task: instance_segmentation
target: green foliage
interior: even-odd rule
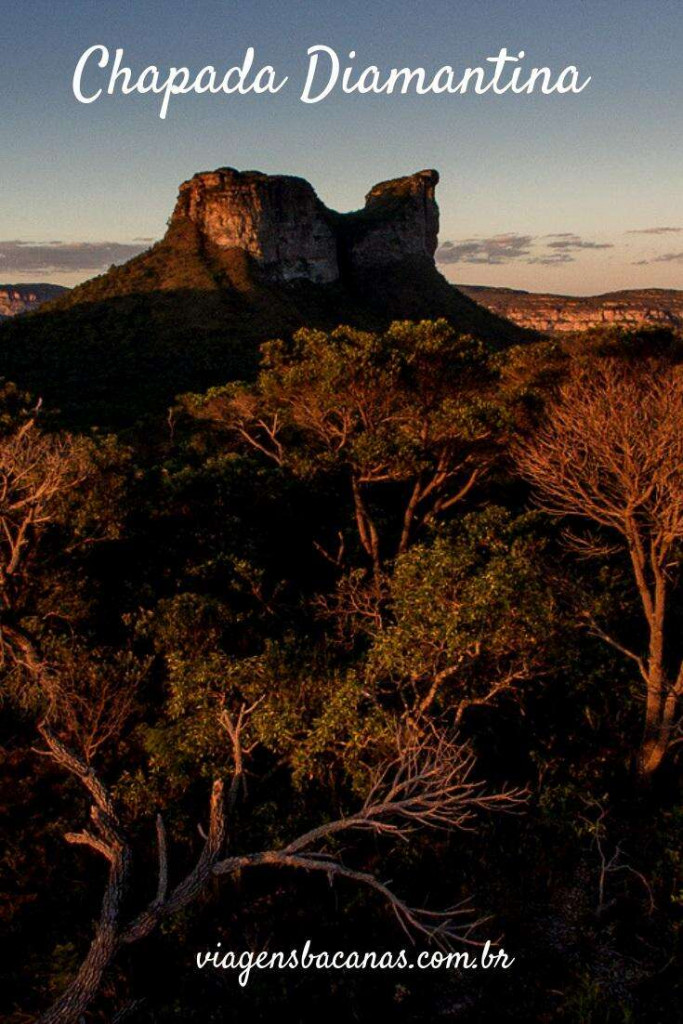
[[[1,912],[11,943],[3,962],[4,1010],[28,1005],[25,992],[35,984],[35,1010],[72,976],[98,916],[105,873],[87,850],[64,849],[63,833],[86,825],[87,802],[47,758],[35,758],[35,718],[45,715],[62,740],[96,766],[123,807],[136,846],[129,905],[143,906],[154,886],[153,814],[162,809],[169,832],[171,886],[196,855],[211,778],[230,779],[234,761],[227,722],[250,708],[244,724],[245,775],[229,830],[230,851],[263,849],[358,806],[373,769],[395,750],[397,725],[458,726],[477,750],[479,775],[531,789],[529,811],[454,842],[449,836],[391,851],[378,837],[366,835],[348,863],[398,881],[410,900],[422,899],[427,874],[432,905],[447,905],[468,890],[524,967],[498,987],[461,978],[401,979],[401,1008],[371,979],[340,980],[337,996],[350,1019],[400,1012],[406,1021],[435,1016],[446,1006],[472,1006],[472,1019],[584,1020],[674,1019],[681,1002],[665,966],[680,948],[683,821],[676,761],[655,792],[635,795],[627,771],[639,719],[635,670],[584,629],[588,611],[631,632],[637,623],[621,564],[611,556],[596,568],[563,556],[555,523],[528,508],[526,489],[512,474],[508,444],[532,423],[568,366],[570,347],[547,343],[504,349],[440,320],[306,330],[266,345],[257,380],[232,384],[201,341],[191,355],[208,364],[182,386],[203,386],[203,373],[222,385],[184,398],[168,420],[160,413],[150,434],[117,439],[97,431],[74,437],[83,479],[55,503],[53,521],[30,538],[31,557],[1,620],[29,640],[52,675],[29,694],[26,672],[6,664],[3,679],[13,698],[0,709],[6,749],[0,768],[0,807],[17,819],[16,835],[0,859],[8,893]],[[234,1006],[224,988],[186,971],[188,949],[204,947],[217,931],[226,945],[291,947],[295,930],[350,948],[392,948],[403,941],[390,920],[340,888],[280,881],[275,904],[271,877],[257,884],[244,878],[217,904],[194,907],[149,941],[142,967],[123,957],[108,990],[116,1003],[125,988],[149,997],[149,1020],[267,1019],[293,990],[286,975]],[[0,435],[28,421],[37,403],[8,384],[0,394]],[[597,913],[598,839],[629,866],[607,879],[604,911]],[[143,259],[118,285],[137,289],[151,264]],[[330,1011],[329,980],[319,982],[317,1007]],[[609,811],[608,825],[589,818],[595,799]],[[195,282],[198,263],[168,269]],[[41,408],[43,431],[55,423]]]
[[[193,414],[224,424],[229,430],[256,419],[276,419],[275,435],[284,446],[286,459],[299,474],[308,475],[346,467],[371,480],[405,481],[427,466],[449,445],[468,444],[487,439],[501,419],[490,392],[496,376],[492,349],[470,337],[458,335],[445,320],[430,323],[394,323],[385,333],[375,334],[344,327],[329,333],[307,329],[297,332],[292,343],[272,342],[263,347],[263,368],[253,388],[240,383],[210,390],[206,396],[187,397],[186,405]],[[263,433],[264,443],[271,458],[280,454],[274,440]]]
[[[245,746],[257,744],[262,756],[288,773],[291,782],[296,788],[313,779],[332,785],[340,769],[358,782],[363,778],[362,755],[368,744],[386,740],[390,723],[354,670],[334,665],[323,655],[286,636],[279,643],[267,642],[260,654],[247,657],[232,657],[223,646],[226,608],[212,600],[188,594],[161,603],[155,614],[139,625],[151,638],[165,661],[167,696],[163,718],[141,731],[152,769],[175,788],[182,788],[197,772],[206,777],[230,770],[232,753],[221,715],[238,715],[240,707],[254,707],[245,734]],[[377,749],[370,760],[377,761]]]
[[[228,450],[248,452],[307,481],[337,481],[346,491],[349,517],[341,532],[355,524],[360,545],[377,572],[382,562],[405,550],[425,526],[459,503],[492,469],[520,415],[547,381],[554,353],[543,352],[526,361],[515,349],[509,357],[471,336],[460,334],[445,320],[394,323],[383,333],[371,333],[343,326],[330,333],[308,329],[298,331],[291,343],[276,341],[263,346],[263,367],[255,384],[235,383],[198,395],[184,396],[183,407],[195,420],[207,422],[224,433]]]
[[[418,545],[398,559],[389,585],[391,624],[377,632],[368,657],[371,674],[400,681],[402,686],[439,687],[434,696],[436,707],[447,711],[479,700],[487,702],[499,693],[511,693],[556,666],[563,629],[560,608],[546,577],[538,516],[524,516],[514,520],[503,508],[489,507],[485,511],[468,515],[448,529],[439,530],[432,541]]]

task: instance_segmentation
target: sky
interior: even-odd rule
[[[2,0],[3,30],[0,40],[0,183],[0,281],[74,284],[126,259],[163,235],[180,183],[199,171],[225,166],[305,176],[328,206],[340,210],[358,209],[373,183],[432,166],[440,171],[440,268],[451,281],[573,294],[593,294],[623,288],[683,286],[683,0],[259,0],[22,0]],[[576,67],[592,81],[580,95],[349,95],[337,90],[317,105],[300,102],[310,45],[327,44],[359,71],[372,63],[381,69],[479,66],[505,46],[510,53],[525,52],[524,66]],[[77,103],[72,90],[73,73],[81,53],[95,44],[124,49],[124,63],[140,74],[146,66],[226,69],[242,62],[247,46],[255,47],[257,67],[270,63],[290,81],[277,95],[175,96],[164,121],[158,117],[160,98],[152,95],[106,96],[88,105]],[[106,84],[106,73],[95,70],[84,81]]]

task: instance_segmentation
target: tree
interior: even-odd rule
[[[368,658],[369,673],[375,681],[388,680],[400,691],[408,717],[417,723],[442,714],[458,725],[470,707],[492,706],[502,697],[518,697],[519,688],[557,665],[561,622],[557,600],[545,576],[541,553],[544,544],[534,532],[533,515],[515,520],[502,508],[490,507],[481,512],[472,512],[447,528],[441,528],[431,543],[420,542],[398,559],[389,586],[387,622],[367,627],[372,640]]]
[[[40,729],[47,748],[45,753],[81,783],[91,798],[91,828],[64,836],[69,843],[87,846],[108,861],[109,871],[99,921],[91,945],[74,979],[53,1005],[39,1018],[39,1024],[75,1024],[98,995],[103,975],[121,949],[150,935],[162,922],[192,904],[207,891],[213,878],[235,877],[242,871],[261,867],[322,873],[331,881],[341,878],[379,894],[392,910],[404,931],[448,946],[455,939],[466,940],[475,922],[464,926],[458,923],[459,911],[431,911],[410,907],[373,874],[346,866],[327,844],[339,835],[360,832],[406,839],[416,827],[450,830],[471,828],[473,815],[478,811],[515,810],[525,799],[524,791],[510,790],[487,794],[472,776],[475,762],[470,750],[441,735],[419,738],[406,733],[397,737],[397,758],[374,771],[363,806],[354,814],[323,823],[279,847],[251,853],[227,853],[227,825],[242,788],[244,766],[243,729],[255,705],[241,708],[232,715],[224,710],[221,717],[232,751],[233,773],[226,801],[221,777],[213,781],[206,838],[194,867],[170,889],[166,828],[160,814],[156,820],[158,871],[155,896],[138,914],[126,916],[124,902],[129,886],[134,852],[112,794],[93,767],[61,741],[51,727],[43,724]]]
[[[546,418],[534,434],[515,449],[520,472],[534,486],[543,509],[554,515],[567,516],[598,529],[598,536],[583,533],[576,541],[585,555],[597,557],[610,552],[602,533],[617,539],[618,547],[626,552],[648,640],[642,650],[623,636],[609,634],[596,622],[590,623],[595,633],[636,664],[646,690],[643,734],[637,757],[637,772],[644,780],[652,776],[667,753],[679,724],[679,703],[683,690],[683,657],[669,624],[674,589],[677,585],[683,535],[683,377],[680,367],[661,362],[623,364],[612,358],[575,368],[548,408]]]
[[[255,386],[240,383],[210,390],[205,396],[188,396],[184,402],[192,414],[227,431],[232,445],[257,454],[305,479],[327,474],[341,476],[350,499],[358,540],[377,577],[385,561],[405,552],[422,528],[464,499],[490,468],[505,421],[496,388],[499,377],[498,357],[481,342],[459,334],[444,320],[417,323],[397,322],[381,334],[340,327],[330,333],[305,328],[296,334],[291,346],[279,341],[264,346],[263,367]],[[372,505],[389,492],[395,498],[396,510],[379,520]]]
[[[134,712],[136,696],[149,665],[136,659],[129,650],[90,649],[77,637],[69,636],[67,641],[49,637],[42,647],[43,669],[38,672],[41,702],[45,723],[58,722],[60,733],[86,765],[90,765],[100,749],[117,741]]]
[[[86,477],[89,465],[87,446],[68,435],[44,435],[37,426],[35,416],[18,425],[14,424],[0,439],[0,655],[4,664],[6,660],[31,663],[36,659],[32,647],[20,625],[27,580],[30,576],[31,562],[47,529],[59,522],[66,510],[66,498]]]

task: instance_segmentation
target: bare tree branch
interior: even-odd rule
[[[608,358],[588,368],[576,368],[548,409],[547,418],[533,436],[517,446],[515,454],[520,471],[534,485],[540,506],[550,513],[593,524],[617,537],[628,558],[648,635],[647,651],[638,653],[592,622],[592,632],[637,664],[645,685],[645,722],[637,760],[640,777],[646,779],[659,767],[670,745],[678,712],[677,699],[683,691],[683,660],[667,635],[666,630],[678,546],[683,539],[683,375],[679,367],[654,363],[632,367]],[[600,546],[591,536],[585,553],[601,556]],[[668,670],[674,657],[678,662],[671,678]]]
[[[67,842],[89,846],[109,861],[109,874],[100,919],[89,950],[77,974],[56,1003],[40,1018],[39,1024],[74,1024],[97,996],[103,976],[119,949],[149,935],[164,920],[191,904],[205,893],[213,877],[232,876],[247,868],[264,867],[322,872],[330,881],[338,877],[376,892],[394,913],[402,929],[414,939],[417,935],[444,946],[469,941],[478,924],[466,902],[441,912],[408,906],[389,886],[370,873],[347,866],[326,846],[341,834],[363,831],[406,840],[416,828],[471,830],[476,811],[516,811],[522,806],[528,794],[516,788],[488,794],[481,783],[473,778],[474,758],[469,748],[436,733],[419,736],[414,732],[399,734],[396,760],[374,771],[365,803],[356,814],[324,823],[277,849],[220,858],[225,846],[226,814],[222,780],[213,781],[207,837],[196,864],[169,893],[166,832],[160,815],[156,820],[159,866],[155,897],[143,911],[126,923],[121,912],[132,855],[110,794],[93,769],[60,742],[44,724],[41,731],[53,760],[79,780],[94,800],[91,814],[95,831],[66,834]],[[256,704],[242,707],[236,717],[223,714],[223,723],[231,738],[235,763],[233,782],[240,779],[243,769],[241,731]]]

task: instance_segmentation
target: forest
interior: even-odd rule
[[[670,330],[594,330],[580,336],[496,346],[437,320],[400,320],[381,330],[301,328],[291,339],[264,343],[257,373],[198,392],[181,393],[170,407],[115,430],[68,422],[55,399],[5,379],[0,395],[1,807],[13,827],[0,860],[3,880],[0,1012],[11,1023],[272,1021],[287,1003],[290,1020],[417,1021],[661,1022],[681,1019],[683,650],[683,345]],[[208,949],[292,949],[309,939],[320,950],[479,949],[488,939],[516,958],[504,972],[259,972],[244,989],[232,971],[197,971],[196,952]],[[80,384],[70,375],[70,409]]]

